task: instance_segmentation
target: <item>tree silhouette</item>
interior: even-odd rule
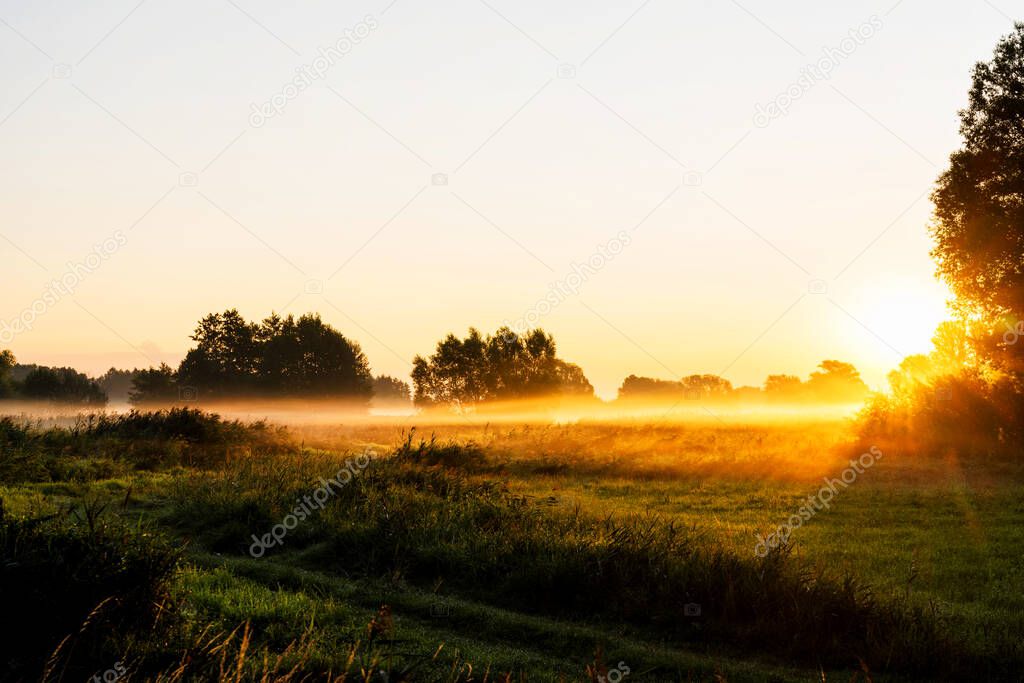
[[[99,385],[111,400],[128,400],[130,395],[133,383],[140,370],[136,369],[130,370],[123,370],[112,367],[105,373],[96,380]]]
[[[394,377],[386,375],[379,375],[374,378],[373,382],[374,400],[380,402],[407,403],[411,401],[411,392],[409,384]]]
[[[732,384],[727,380],[716,375],[705,374],[688,376],[680,380],[685,396],[690,399],[702,399],[725,398],[733,391]]]
[[[180,384],[197,387],[205,395],[231,396],[252,393],[255,389],[258,359],[256,335],[258,330],[257,326],[246,322],[235,308],[220,314],[211,314],[201,319],[191,338],[197,346],[188,351],[178,370]]]
[[[788,400],[796,400],[802,397],[805,392],[804,384],[798,376],[782,374],[770,375],[766,378],[764,385],[764,391],[767,397],[771,399]]]
[[[806,384],[807,391],[819,400],[830,401],[861,401],[868,395],[869,389],[861,378],[858,370],[851,364],[835,360],[824,360],[819,365],[820,371],[812,372]]]
[[[69,367],[59,368],[39,367],[32,370],[25,378],[21,385],[20,392],[24,398],[62,403],[102,406],[107,403],[107,396],[95,381]]]
[[[968,107],[960,112],[963,147],[951,155],[949,168],[941,175],[932,197],[935,209],[931,231],[936,243],[932,255],[937,260],[938,271],[955,293],[962,308],[981,313],[994,320],[1007,315],[1019,317],[1024,313],[1024,23],[1016,23],[1014,32],[999,42],[992,61],[975,65]]]
[[[434,354],[427,358],[416,356],[413,363],[414,402],[421,406],[445,405],[454,406],[470,406],[488,401],[524,399],[555,395],[593,396],[593,388],[579,367],[558,358],[556,345],[552,336],[539,329],[519,335],[506,326],[485,338],[473,327],[464,340],[450,334],[437,344]]]
[[[324,397],[348,397],[368,401],[372,393],[372,377],[367,361],[358,344],[349,341],[339,332],[323,322],[318,315],[306,314],[295,320],[292,316],[282,319],[274,314],[264,320],[257,332],[257,384],[264,392],[279,396]]]
[[[135,403],[173,401],[181,399],[209,398],[220,399],[257,396],[343,398],[366,404],[372,395],[372,376],[367,359],[358,344],[349,340],[314,314],[283,318],[274,313],[259,324],[247,322],[234,308],[221,313],[210,314],[200,320],[192,337],[197,346],[189,350],[175,373],[165,366],[138,372],[129,400]]]
[[[8,350],[4,350],[0,352],[0,398],[5,398],[11,396],[14,392],[14,387],[11,378],[11,372],[17,362],[12,352]]]
[[[127,397],[131,404],[157,403],[169,403],[177,401],[180,397],[175,370],[163,362],[159,367],[136,371],[132,380],[132,386]]]
[[[677,400],[683,398],[683,390],[681,385],[678,381],[663,380],[633,375],[629,375],[624,380],[618,391],[618,398],[623,400],[644,399],[659,399]]]

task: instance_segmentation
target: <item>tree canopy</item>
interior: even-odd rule
[[[409,384],[394,377],[386,375],[380,375],[375,377],[373,381],[374,401],[378,402],[409,403],[411,400],[411,392]]]
[[[437,344],[435,353],[428,358],[416,356],[413,363],[414,402],[420,406],[470,406],[490,401],[527,399],[555,395],[593,397],[593,387],[578,366],[558,358],[554,338],[539,328],[528,333],[518,334],[504,326],[494,334],[484,337],[472,327],[464,340],[450,334]]]
[[[107,396],[95,381],[71,368],[67,367],[60,368],[38,367],[29,372],[20,386],[20,395],[24,398],[32,400],[42,400],[61,403],[74,403],[87,405],[102,406],[107,403]]]
[[[200,320],[191,338],[196,344],[186,355],[176,372],[165,366],[140,372],[133,383],[131,398],[134,403],[203,398],[234,398],[251,396],[343,398],[365,403],[373,393],[373,382],[367,359],[358,345],[313,314],[282,318],[274,313],[260,323],[249,323],[234,308],[221,313],[213,313]]]
[[[1017,23],[1014,32],[999,42],[992,60],[975,65],[968,107],[960,112],[963,147],[951,155],[949,167],[940,177],[932,197],[935,209],[931,231],[936,243],[933,252],[939,272],[957,296],[959,304],[971,312],[983,314],[994,320],[1006,315],[1020,317],[1024,312],[1024,23]]]

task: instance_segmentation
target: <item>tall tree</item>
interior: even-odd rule
[[[259,340],[257,372],[261,389],[279,396],[330,397],[347,397],[367,402],[372,394],[373,379],[367,360],[360,347],[332,327],[324,323],[318,315],[306,314],[295,320],[291,315],[284,319],[272,315],[263,322],[255,337]]]
[[[958,303],[968,312],[982,314],[993,320],[1009,315],[1019,318],[1024,314],[1024,23],[1016,23],[1014,32],[999,41],[992,60],[975,65],[968,107],[960,112],[963,147],[951,155],[949,168],[941,175],[932,197],[936,209],[931,231],[936,243],[933,253],[938,265],[938,271],[958,297]]]
[[[272,314],[259,324],[248,323],[234,308],[223,313],[208,315],[200,321],[192,338],[196,343],[179,366],[175,379],[177,385],[200,397],[221,398],[256,395],[303,397],[342,397],[367,402],[372,394],[372,376],[367,359],[358,345],[313,314],[285,318]],[[162,395],[167,388],[165,378],[152,375],[147,378]],[[143,393],[135,398],[149,400]]]
[[[178,370],[180,384],[193,386],[202,395],[226,395],[248,393],[254,390],[258,360],[256,333],[258,327],[245,321],[236,309],[230,309],[222,313],[209,315],[201,319],[191,338],[197,345],[187,353]]]

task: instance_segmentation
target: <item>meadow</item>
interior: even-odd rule
[[[214,677],[247,680],[613,681],[1017,680],[1024,660],[1023,472],[1008,461],[960,461],[948,454],[915,452],[904,443],[861,443],[848,420],[834,418],[756,419],[750,416],[662,421],[638,419],[552,423],[410,417],[290,425],[238,422],[180,408],[171,412],[84,416],[55,424],[8,417],[0,422],[0,546],[3,556],[0,598],[23,622],[2,649],[9,680],[198,680]],[[879,456],[794,528],[786,544],[757,553],[757,544],[871,447]]]

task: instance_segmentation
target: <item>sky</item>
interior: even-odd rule
[[[181,360],[200,316],[233,307],[256,321],[271,313],[318,313],[364,349],[375,372],[408,378],[412,356],[427,353],[449,332],[492,331],[504,324],[542,327],[554,335],[562,357],[581,365],[601,396],[610,397],[629,373],[670,379],[696,373],[720,373],[737,385],[759,385],[769,373],[807,374],[826,357],[852,362],[875,388],[906,354],[925,352],[948,297],[929,257],[930,188],[959,142],[957,111],[965,105],[971,70],[1013,26],[1008,0],[811,2],[719,1],[548,2],[503,0],[276,2],[256,0],[1,1],[0,6],[0,273],[0,343],[25,363],[71,365],[91,373]]]

